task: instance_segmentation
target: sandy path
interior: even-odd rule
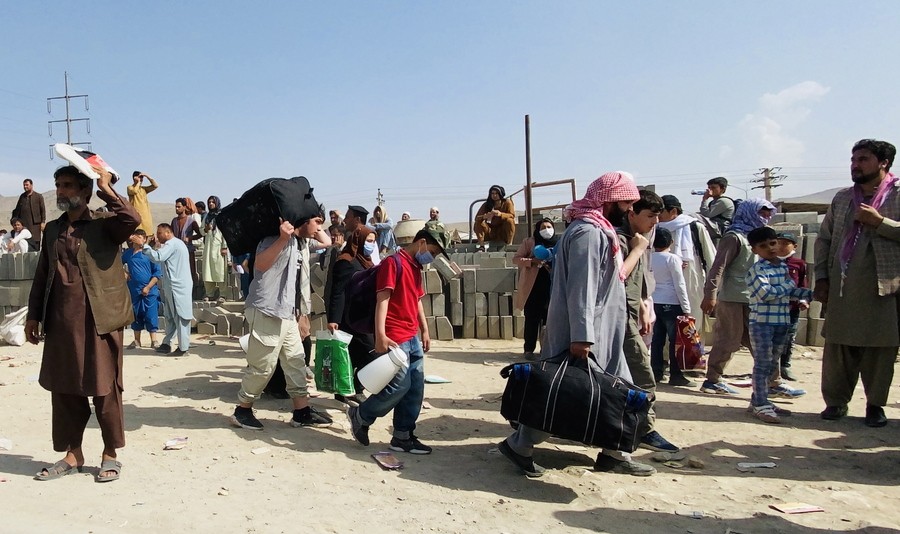
[[[694,389],[660,386],[658,430],[707,464],[703,470],[678,471],[656,464],[661,472],[647,479],[589,472],[597,451],[570,442],[550,441],[536,451],[537,461],[553,470],[540,480],[525,480],[494,448],[511,430],[499,414],[500,366],[518,355],[519,342],[461,340],[434,344],[425,372],[449,378],[452,384],[426,385],[426,399],[432,408],[423,411],[417,434],[436,451],[430,456],[401,455],[407,466],[400,472],[383,472],[368,456],[388,446],[390,419],[379,421],[371,430],[372,445],[366,449],[351,439],[341,406],[325,396],[313,401],[333,414],[336,424],[327,429],[295,429],[288,426],[289,401],[266,399],[256,405],[265,432],[232,429],[227,424],[244,362],[235,342],[215,337],[215,347],[195,336],[192,357],[165,359],[148,350],[126,353],[126,401],[127,447],[121,451],[122,480],[106,484],[93,483],[100,450],[100,435],[93,420],[84,441],[90,472],[48,482],[34,482],[31,475],[58,458],[50,443],[49,394],[36,383],[41,347],[0,347],[0,355],[13,357],[0,363],[0,438],[12,439],[13,449],[0,452],[0,502],[3,532],[425,532],[619,532],[640,533],[865,532],[900,532],[900,396],[895,385],[887,415],[893,421],[884,429],[869,429],[861,424],[864,405],[859,388],[848,418],[838,422],[820,421],[821,400],[818,393],[819,353],[812,349],[794,365],[809,396],[784,405],[797,413],[781,428],[756,422],[745,413],[750,390],[733,399],[703,395]],[[825,513],[787,516],[769,508],[770,504],[800,501],[824,507]],[[734,466],[739,461],[776,461],[776,468],[741,474]],[[184,450],[162,451],[165,440],[184,436],[190,441]],[[749,372],[749,354],[737,357],[728,372]],[[702,520],[678,515],[700,510]],[[649,461],[649,451],[636,453]]]

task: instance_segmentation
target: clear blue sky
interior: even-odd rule
[[[430,1],[420,2],[62,2],[6,2],[0,28],[0,195],[19,195],[22,177],[33,178],[39,192],[52,189],[51,173],[61,162],[49,159],[48,144],[65,141],[65,125],[55,125],[52,139],[47,134],[47,120],[65,118],[59,102],[48,116],[45,98],[63,94],[63,71],[69,71],[71,93],[90,95],[90,111],[73,101],[73,116],[91,118],[91,134],[76,122],[73,141],[87,141],[128,179],[135,168],[157,177],[162,187],[150,199],[167,203],[182,195],[201,200],[214,193],[227,202],[264,177],[306,175],[328,208],[359,204],[372,208],[379,186],[395,221],[403,210],[425,218],[430,205],[440,206],[444,220],[465,220],[468,204],[497,182],[513,192],[525,183],[523,116],[531,115],[533,176],[536,181],[576,178],[580,195],[592,179],[609,170],[629,170],[643,183],[656,183],[658,192],[677,194],[690,209],[689,191],[717,174],[743,186],[761,166],[782,166],[789,179],[774,196],[794,196],[848,184],[849,148],[859,138],[876,137],[900,144],[900,107],[897,103],[900,2],[634,2]],[[536,205],[568,201],[565,188],[538,194]]]

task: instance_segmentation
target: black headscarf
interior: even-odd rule
[[[207,210],[205,220],[206,224],[214,225],[216,217],[220,211],[222,207],[219,197],[215,196],[209,196],[207,203]],[[214,201],[216,208],[213,210],[210,206],[210,201]]]
[[[488,197],[482,208],[482,212],[487,212],[492,211],[495,207],[494,202],[491,198],[491,194],[495,189],[499,195],[499,199],[501,202],[506,198],[505,190],[502,186],[494,184],[489,188]]]
[[[554,247],[558,241],[559,235],[557,234],[554,225],[554,235],[549,240],[540,235],[541,225],[546,222],[553,225],[553,221],[548,218],[544,218],[536,222],[533,231],[533,237],[536,245],[541,245],[547,248]]]

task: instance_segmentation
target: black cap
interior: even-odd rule
[[[776,235],[777,239],[781,239],[789,241],[795,244],[799,243],[795,234],[791,232],[780,232]]]
[[[364,207],[356,205],[349,205],[348,210],[352,211],[358,215],[359,217],[364,219],[370,213]]]
[[[664,208],[667,210],[674,208],[682,209],[682,205],[677,197],[673,195],[664,195],[661,197],[664,204]]]

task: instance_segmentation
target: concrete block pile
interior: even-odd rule
[[[25,253],[9,253],[0,255],[0,312],[4,315],[11,313],[27,305],[32,285],[34,275],[38,262],[39,252],[27,252]]]
[[[514,252],[459,252],[450,254],[450,259],[458,264],[463,270],[461,277],[450,281],[447,285],[446,297],[450,312],[450,319],[457,337],[484,339],[505,339],[522,338],[524,330],[524,316],[521,310],[514,310],[514,299],[517,281],[517,269],[513,264]]]
[[[244,303],[240,301],[225,302],[221,304],[212,302],[194,301],[193,306],[193,313],[194,317],[192,324],[198,334],[204,335],[241,336],[249,332],[244,316]],[[164,330],[164,318],[160,316],[160,329]]]

